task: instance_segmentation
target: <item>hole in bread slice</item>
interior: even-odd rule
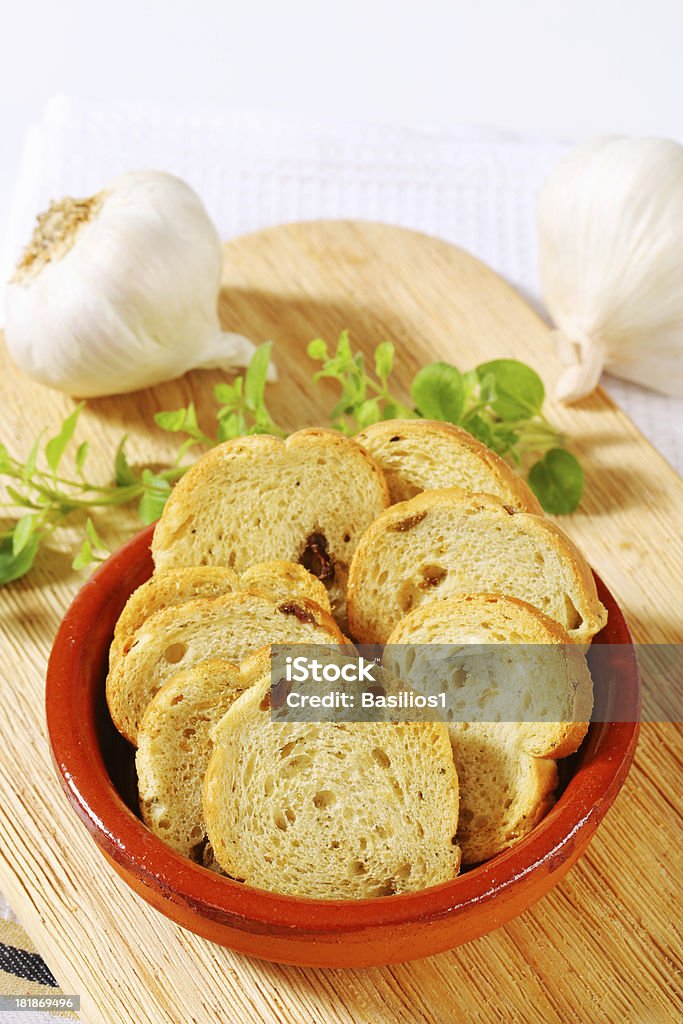
[[[187,649],[186,645],[181,643],[174,643],[169,645],[164,652],[164,657],[167,662],[171,664],[178,664],[185,656]]]

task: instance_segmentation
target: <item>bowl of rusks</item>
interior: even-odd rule
[[[47,670],[47,715],[53,756],[69,799],[112,866],[148,903],[197,934],[245,953],[286,963],[325,966],[381,964],[427,956],[481,936],[527,909],[563,877],[585,848],[627,775],[637,737],[638,677],[626,624],[613,598],[564,531],[546,517],[525,482],[508,465],[460,428],[420,419],[377,423],[352,439],[325,429],[302,429],[285,440],[262,434],[228,441],[203,456],[173,489],[160,520],[120,549],[84,586],[65,617]],[[407,717],[395,709],[365,721],[331,711],[292,718],[283,713],[283,678],[273,676],[275,652],[282,647],[327,652],[371,649],[384,681],[373,693],[388,693],[391,678],[412,691],[456,692],[450,711]],[[611,720],[590,721],[604,674],[617,694]],[[614,653],[606,672],[593,680],[589,663],[595,646]],[[502,660],[481,655],[498,647],[507,653]],[[441,653],[435,662],[417,656],[432,649]],[[422,663],[421,681],[410,677],[416,662]]]

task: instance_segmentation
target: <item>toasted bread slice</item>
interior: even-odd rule
[[[240,576],[228,567],[208,566],[174,569],[158,572],[133,592],[119,618],[110,652],[110,667],[125,645],[132,643],[134,634],[147,618],[165,608],[177,606],[198,597],[216,597],[242,589],[250,589],[284,599],[302,596],[312,600],[325,610],[331,611],[327,592],[320,581],[300,565],[284,561],[271,561],[253,566]]]
[[[135,745],[142,717],[151,699],[172,674],[204,661],[218,658],[237,663],[268,643],[304,643],[313,644],[344,639],[332,617],[315,603],[303,598],[292,598],[280,601],[259,592],[239,591],[217,598],[201,598],[157,612],[138,629],[128,650],[123,652],[110,668],[106,686],[107,703],[115,727]]]
[[[517,597],[530,603],[564,627],[575,642],[586,643],[604,626],[608,614],[599,600],[593,575],[583,556],[558,526],[542,517],[513,510],[492,497],[452,488],[425,492],[410,500],[393,506],[376,519],[362,537],[351,564],[348,597],[349,629],[354,640],[366,643],[384,642],[402,617],[415,608],[456,594],[488,591]]]
[[[234,571],[225,567],[207,566],[203,567],[177,569],[155,574],[131,594],[117,622],[109,656],[110,667],[126,645],[132,643],[135,632],[146,620],[160,610],[179,605],[198,597],[216,597],[239,589],[240,579]]]
[[[380,421],[356,435],[356,440],[366,449],[383,472],[388,485],[392,504],[408,500],[423,491],[457,486],[466,490],[491,494],[504,503],[520,510],[542,515],[542,507],[526,483],[506,462],[462,428],[443,422],[418,419]]]
[[[404,617],[392,632],[384,656],[389,668],[419,690],[424,682],[434,691],[449,693],[449,706],[463,709],[448,725],[460,787],[460,816],[458,834],[464,864],[486,861],[528,833],[552,804],[558,775],[554,759],[575,752],[585,736],[592,707],[592,682],[583,652],[559,625],[525,602],[497,594],[460,595],[419,608]],[[422,662],[414,645],[431,645]],[[506,720],[512,712],[518,712],[524,721]],[[504,646],[473,649],[471,644]],[[547,721],[548,714],[556,715],[559,721]],[[509,645],[524,645],[510,651]]]
[[[247,688],[271,672],[271,647],[267,644],[238,665],[221,659],[205,661],[171,676],[152,699],[143,716],[138,735],[136,762],[140,808],[145,824],[165,842],[180,853],[214,870],[220,871],[207,837],[203,814],[201,791],[212,746],[211,730],[232,704]]]
[[[210,660],[176,673],[158,691],[145,711],[139,731],[136,758],[139,800],[142,817],[149,828],[176,851],[200,863],[206,863],[207,840],[202,807],[201,790],[211,748],[210,730],[247,686],[237,665],[221,660]]]
[[[456,877],[461,855],[454,841],[458,817],[458,786],[446,727],[440,723],[288,723],[271,721],[269,694],[270,677],[268,673],[234,703],[213,731],[214,746],[205,778],[203,801],[208,836],[218,862],[226,873],[257,887],[297,896],[324,899],[349,899],[387,895],[416,890]]]
[[[389,503],[388,491],[382,473],[358,443],[331,430],[309,429],[294,433],[285,440],[265,435],[246,436],[217,446],[200,459],[174,488],[155,531],[152,549],[157,569],[196,565],[225,565],[242,574],[251,565],[271,559],[284,559],[304,565],[326,585],[335,616],[344,623],[348,565],[362,532]]]
[[[273,560],[252,566],[242,573],[239,579],[239,587],[266,594],[276,599],[286,600],[292,598],[304,597],[314,602],[330,614],[332,610],[328,594],[322,582],[302,565],[284,560]]]

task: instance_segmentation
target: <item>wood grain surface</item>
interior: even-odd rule
[[[45,666],[54,632],[81,579],[70,567],[72,537],[65,532],[40,556],[32,575],[0,591],[1,619],[0,885],[65,991],[82,995],[82,1019],[89,1022],[214,1022],[273,1024],[366,1024],[480,1022],[663,1024],[681,1020],[680,782],[683,753],[678,725],[645,723],[631,775],[584,858],[549,896],[509,925],[463,948],[423,961],[381,969],[325,971],[282,967],[245,958],[186,933],[136,898],[111,870],[65,801],[50,761],[43,710]],[[407,383],[418,366],[435,358],[449,359],[464,369],[490,357],[515,356],[532,363],[550,386],[558,373],[547,328],[519,296],[484,266],[453,247],[411,232],[378,225],[332,222],[280,227],[236,240],[225,247],[225,289],[220,306],[224,325],[258,340],[274,339],[281,381],[271,388],[273,410],[290,428],[319,423],[331,405],[332,387],[312,388],[305,344],[317,334],[331,339],[349,327],[355,346],[368,350],[385,337],[397,343],[399,382]],[[566,430],[587,471],[586,497],[579,512],[562,522],[618,599],[639,642],[680,643],[683,639],[683,482],[607,397],[601,391],[569,410],[550,406],[549,415]],[[174,448],[152,422],[154,412],[194,401],[208,423],[214,384],[222,374],[204,371],[134,396],[89,401],[76,438],[90,440],[92,462],[104,481],[111,476],[112,452],[123,431],[129,434],[132,462],[164,461]],[[74,403],[27,380],[10,365],[2,345],[0,435],[14,453],[25,457],[40,428],[56,426]],[[115,543],[134,528],[134,519],[124,513],[96,524]]]

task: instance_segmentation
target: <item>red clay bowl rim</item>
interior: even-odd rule
[[[126,580],[148,555],[154,526],[150,526],[126,543],[106,561],[76,595],[58,631],[48,665],[46,685],[46,713],[52,756],[67,798],[102,850],[125,870],[163,893],[168,899],[214,921],[271,934],[286,934],[297,928],[310,933],[337,933],[381,926],[424,922],[490,902],[547,864],[550,869],[572,856],[576,837],[585,832],[585,845],[612,803],[627,774],[637,742],[640,684],[635,666],[632,684],[633,721],[593,724],[593,749],[598,748],[599,758],[575,773],[554,807],[527,837],[505,852],[449,882],[416,892],[375,899],[325,901],[282,895],[255,888],[212,873],[172,850],[153,834],[125,804],[110,779],[88,714],[74,715],[75,702],[74,687],[79,679],[79,666],[94,623],[116,591],[125,590]],[[614,599],[596,575],[601,598],[617,611],[625,645],[633,641]]]

